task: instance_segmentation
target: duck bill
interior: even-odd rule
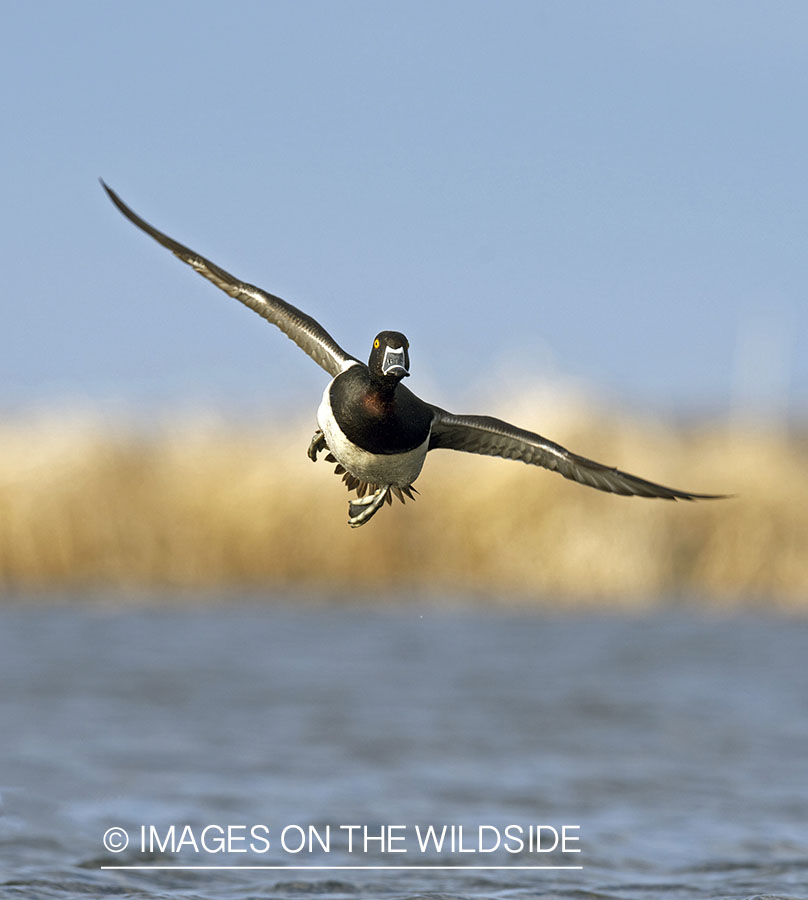
[[[405,352],[404,347],[396,348],[386,347],[381,368],[383,375],[401,378],[408,376],[410,374],[407,368]]]

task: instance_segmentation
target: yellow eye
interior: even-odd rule
[[[375,339],[374,344],[374,348],[378,349],[380,345],[380,343],[378,339]]]

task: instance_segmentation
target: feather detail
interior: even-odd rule
[[[341,464],[337,464],[333,473],[342,476],[342,480],[349,491],[356,491],[357,496],[361,498],[376,492],[382,486],[364,482],[346,470]],[[406,499],[415,500],[414,494],[419,493],[412,485],[399,487],[392,485],[385,501],[392,506],[393,493],[402,503],[406,503]]]

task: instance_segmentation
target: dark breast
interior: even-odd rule
[[[373,382],[367,369],[362,366],[353,366],[333,380],[330,393],[330,400],[334,418],[347,438],[366,451],[379,454],[395,454],[415,449],[427,439],[433,415],[431,408],[399,383],[392,395]]]

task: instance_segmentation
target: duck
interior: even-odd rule
[[[491,416],[454,414],[419,398],[401,382],[410,375],[409,341],[401,331],[383,330],[375,336],[367,364],[347,353],[315,319],[279,297],[239,279],[211,261],[155,228],[135,213],[102,179],[101,185],[111,201],[128,220],[209,281],[277,327],[331,376],[316,414],[317,426],[306,454],[315,463],[322,452],[355,497],[348,500],[348,523],[353,529],[365,525],[394,496],[403,502],[418,493],[414,486],[430,450],[446,449],[514,460],[551,470],[584,486],[618,495],[688,501],[720,499],[727,495],[695,493],[667,487],[582,456],[542,436]]]

